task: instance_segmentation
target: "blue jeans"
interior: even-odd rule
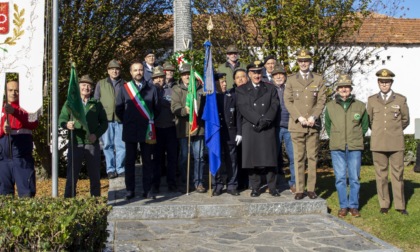
[[[359,179],[361,163],[361,150],[348,150],[346,146],[346,151],[339,150],[335,150],[331,151],[332,162],[334,170],[335,176],[335,183],[338,194],[340,208],[359,208],[359,194],[360,184]],[[347,198],[347,177],[348,175],[350,190],[349,195]]]
[[[204,162],[203,158],[204,142],[204,136],[195,136],[191,138],[191,149],[194,159],[194,184],[197,188],[198,185],[203,185],[203,178]],[[184,181],[186,179],[187,163],[188,155],[188,138],[179,138],[180,148],[180,161],[179,159],[181,172]]]
[[[283,160],[281,144],[283,140],[284,142],[286,151],[289,161],[290,176],[291,175],[289,182],[289,186],[295,185],[295,172],[294,161],[293,146],[290,133],[287,128],[281,127],[277,127],[276,129],[277,143],[278,148],[279,166],[279,170],[284,168],[283,167]]]
[[[115,172],[119,174],[125,172],[125,144],[122,140],[122,123],[114,122],[108,122],[108,128],[106,132],[102,135],[103,149],[106,161],[106,173]]]

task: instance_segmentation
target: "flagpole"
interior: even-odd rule
[[[191,145],[190,147],[191,141],[191,132],[190,125],[189,125],[188,142],[188,147],[187,164],[187,191],[186,195],[189,195],[189,187],[190,181],[189,183],[190,169],[190,151]],[[191,113],[191,111],[188,112]]]
[[[9,159],[12,159],[13,156],[12,151],[11,138],[10,133],[8,134],[7,135],[9,150]],[[7,78],[5,74],[5,87],[4,91],[5,99],[5,103],[7,106],[8,102],[7,85]],[[6,116],[5,125],[10,126],[9,121],[9,114],[7,113],[5,113]]]
[[[71,177],[72,183],[72,192],[71,194],[73,199],[75,197],[75,193],[74,172],[74,144],[73,137],[74,131],[73,133],[74,127],[71,131],[70,129],[70,148],[72,149],[68,151],[71,151],[71,163],[72,161],[71,169],[71,173],[72,179]],[[70,116],[70,121],[73,121],[73,113],[71,113]]]
[[[58,101],[58,39],[58,21],[59,17],[58,4],[58,0],[53,0],[52,5],[53,18],[52,21],[53,25],[52,32],[53,36],[52,37],[52,92],[52,153],[52,197],[58,197],[58,159],[59,161],[58,152]]]
[[[211,32],[213,28],[213,25],[211,15],[210,17],[207,25],[208,35],[209,35],[208,40],[211,41]],[[210,166],[209,164],[209,191],[210,197],[214,196],[212,194],[212,176]],[[218,174],[215,174],[215,180],[217,175]],[[211,51],[211,48],[210,49]]]

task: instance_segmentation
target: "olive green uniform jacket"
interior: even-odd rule
[[[310,72],[307,80],[304,79],[299,72],[289,76],[287,80],[287,84],[285,88],[284,99],[285,105],[290,114],[289,123],[289,132],[311,133],[318,132],[321,128],[321,124],[319,118],[324,108],[326,100],[326,88],[322,76],[318,74]],[[311,127],[302,126],[298,120],[299,116],[302,116],[307,119],[311,116],[315,116],[317,118],[315,126]]]
[[[246,64],[239,61],[238,60],[234,68],[234,69],[232,69],[230,63],[226,62],[220,65],[219,66],[217,70],[218,73],[224,73],[226,74],[226,78],[227,90],[231,89],[232,88],[234,84],[233,73],[235,68],[241,68],[246,69]]]
[[[171,104],[171,110],[175,117],[175,121],[177,138],[183,138],[188,137],[189,131],[189,115],[186,111],[185,106],[186,108],[186,99],[188,92],[188,88],[183,84],[180,79],[178,85],[174,85],[172,89]],[[204,136],[204,123],[201,119],[202,110],[201,97],[204,95],[202,87],[199,85],[197,85],[197,96],[198,116],[197,115],[198,130],[194,132],[191,136]]]
[[[368,112],[371,130],[371,138],[370,147],[371,151],[383,152],[394,151],[401,151],[405,149],[404,138],[404,134],[403,130],[408,126],[410,121],[409,114],[409,109],[407,103],[406,97],[392,91],[391,95],[385,103],[380,93],[373,95],[368,98],[367,112]]]

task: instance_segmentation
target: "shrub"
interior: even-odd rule
[[[405,165],[415,162],[415,157],[417,146],[420,141],[415,139],[413,134],[407,134],[404,136],[405,140],[405,150],[404,155]],[[324,140],[320,140],[319,156],[318,167],[327,166],[332,167],[330,152],[329,147],[329,140],[328,139]],[[362,153],[362,165],[373,165],[372,154],[370,150],[370,136],[364,136],[364,150]]]
[[[106,203],[106,198],[101,197],[97,198],[66,199],[60,198],[13,198],[9,196],[0,196],[0,248],[9,251],[55,251],[64,250],[75,251],[86,250],[90,251],[99,250],[104,247],[108,235],[106,231],[107,225],[107,216],[111,208]]]

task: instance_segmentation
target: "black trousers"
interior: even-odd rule
[[[255,189],[261,187],[261,175],[265,175],[266,177],[268,188],[273,191],[277,190],[276,189],[276,167],[263,167],[259,168],[260,167],[257,168],[249,169],[249,179],[251,188]]]
[[[156,127],[157,147],[155,162],[155,168],[153,171],[153,185],[158,188],[160,186],[162,165],[164,162],[165,154],[166,152],[167,164],[167,168],[166,177],[167,185],[176,186],[176,172],[178,161],[178,140],[176,136],[176,128],[174,125],[173,127],[163,128]]]
[[[68,198],[76,196],[76,188],[79,175],[82,165],[83,160],[85,160],[90,183],[90,192],[91,196],[100,196],[100,164],[101,160],[100,153],[100,149],[99,142],[95,144],[81,145],[74,145],[73,147],[69,143],[68,154],[67,153],[68,160],[66,181],[64,197]]]
[[[237,148],[235,144],[227,144],[226,142],[222,142],[222,154],[226,169],[227,177],[227,190],[236,190],[238,186],[238,181],[237,174],[238,176]],[[212,175],[212,184],[213,190],[217,191],[221,191],[224,187],[221,168],[220,168],[215,177]]]
[[[153,170],[155,169],[155,161],[154,163],[156,144],[149,144],[142,142],[140,144],[142,163],[143,175],[142,179],[143,185],[143,189],[144,193],[148,193],[151,189],[152,183]],[[125,173],[125,178],[126,190],[134,192],[135,190],[135,163],[137,156],[137,148],[138,142],[125,142],[126,148]]]

